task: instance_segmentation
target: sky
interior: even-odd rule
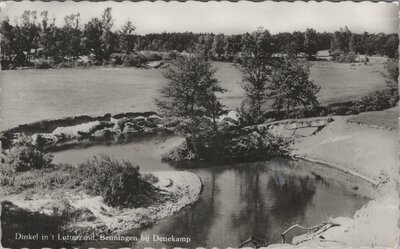
[[[90,18],[100,16],[106,7],[111,7],[116,27],[118,27],[128,20],[132,21],[136,27],[136,34],[167,32],[182,32],[189,31],[197,33],[214,33],[237,34],[254,31],[258,27],[262,26],[272,33],[299,31],[303,31],[308,27],[321,31],[333,32],[347,25],[352,32],[360,33],[366,31],[372,33],[382,32],[387,33],[393,33],[397,32],[399,10],[396,3],[372,3],[368,1],[359,3],[349,2],[334,3],[330,2],[280,2],[266,1],[258,3],[254,2],[242,1],[235,3],[225,1],[221,2],[197,2],[193,1],[183,2],[167,2],[161,1],[151,2],[147,1],[139,2],[115,2],[111,1],[94,3],[89,1],[79,2],[68,1],[60,2],[24,1],[20,2],[6,2],[6,6],[0,13],[2,17],[8,16],[12,22],[26,10],[35,10],[39,12],[46,10],[55,17],[57,25],[62,25],[64,15],[80,12],[82,23],[86,23]]]

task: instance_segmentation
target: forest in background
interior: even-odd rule
[[[135,27],[131,21],[127,21],[120,27],[115,26],[115,20],[112,15],[112,8],[106,8],[101,16],[92,18],[86,23],[82,23],[79,13],[64,16],[63,26],[57,26],[54,18],[50,16],[48,11],[40,12],[26,10],[13,24],[7,17],[1,22],[0,31],[2,35],[1,46],[1,61],[3,69],[25,66],[36,66],[36,68],[45,68],[57,65],[73,66],[98,65],[109,65],[140,66],[147,61],[163,60],[160,53],[144,55],[136,52],[141,51],[148,51],[167,52],[169,57],[173,57],[175,53],[200,53],[214,60],[236,62],[240,60],[241,54],[251,38],[251,33],[229,35],[223,34],[183,32],[184,33],[168,32],[141,35],[135,34]],[[335,32],[318,32],[310,27],[304,31],[287,32],[272,34],[266,29],[263,39],[268,39],[267,48],[277,54],[303,54],[310,59],[315,59],[316,51],[327,50],[335,57],[345,58],[349,53],[353,59],[355,54],[376,55],[398,58],[398,34],[373,33],[354,33],[345,27]]]

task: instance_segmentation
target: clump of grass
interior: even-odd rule
[[[87,208],[76,208],[72,205],[68,199],[64,197],[60,197],[46,204],[45,209],[50,209],[53,216],[64,218],[64,219],[72,221],[93,221],[95,218],[94,214]]]
[[[139,166],[127,161],[118,161],[104,155],[90,159],[76,167],[67,164],[59,165],[51,165],[52,156],[34,146],[30,138],[24,136],[17,140],[9,150],[2,155],[2,162],[0,166],[0,186],[12,193],[19,193],[28,190],[32,192],[38,192],[45,189],[74,189],[78,188],[86,190],[91,194],[96,195],[101,195],[107,205],[114,207],[137,207],[148,206],[160,197],[157,190],[152,184],[158,181],[156,177],[150,174],[140,174],[139,170]]]
[[[120,161],[112,159],[108,156],[102,155],[99,157],[94,157],[79,165],[76,170],[73,171],[71,177],[76,185],[79,184],[94,195],[100,195],[103,197],[106,204],[113,207],[138,207],[147,206],[154,202],[158,197],[158,193],[152,184],[147,180],[156,180],[149,176],[142,176],[139,171],[139,166],[127,161]]]

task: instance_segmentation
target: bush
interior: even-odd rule
[[[379,90],[374,91],[376,92],[371,93],[366,96],[362,97],[360,103],[363,109],[363,111],[377,111],[387,109],[392,107],[395,106],[399,99],[398,93],[397,89],[393,88],[385,88],[387,89]]]
[[[149,62],[150,61],[158,61],[162,60],[163,56],[162,58],[162,53],[158,52],[145,51],[141,51],[143,52],[140,52],[140,56],[141,54],[145,60],[145,61]]]
[[[352,63],[356,61],[357,57],[357,56],[354,52],[350,52],[346,53],[344,51],[340,50],[336,50],[331,53],[331,54],[333,61],[340,63]]]
[[[50,209],[53,216],[59,217],[70,220],[77,221],[92,221],[96,219],[93,213],[87,208],[76,208],[72,206],[70,202],[67,198],[63,197],[59,197],[54,200],[46,204],[47,205],[42,208],[45,209]]]
[[[127,54],[123,56],[122,61],[122,65],[126,67],[140,67],[146,63],[146,59],[140,54]]]
[[[114,160],[107,156],[103,155],[102,156],[91,159],[86,162],[79,165],[72,178],[75,178],[75,183],[80,184],[88,190],[91,194],[103,196],[105,203],[110,206],[117,207],[138,207],[150,205],[156,198],[157,194],[152,184],[142,179],[141,175],[139,172],[139,166],[127,161],[121,161]]]
[[[65,62],[61,62],[56,65],[56,68],[73,68],[75,66],[75,62],[63,61]]]
[[[387,70],[389,75],[387,76],[392,80],[396,83],[397,86],[397,83],[399,75],[398,59],[389,59],[385,62],[384,66],[386,70]]]
[[[51,64],[47,61],[42,59],[40,60],[39,60],[35,62],[34,63],[34,68],[37,69],[47,69],[51,68]]]
[[[179,53],[176,51],[171,51],[162,59],[169,60],[174,60],[178,58],[179,57]]]
[[[53,157],[33,145],[31,138],[23,135],[15,141],[14,140],[13,146],[7,151],[6,151],[2,157],[2,165],[3,163],[2,171],[15,172],[21,172],[30,170],[35,169],[40,169],[48,167],[51,164]]]
[[[228,160],[237,161],[246,161],[261,160],[280,155],[287,155],[290,141],[277,136],[275,136],[268,132],[267,128],[252,126],[253,127],[241,128],[233,128],[224,132],[216,133],[210,132],[206,132],[199,134],[195,137],[188,137],[185,142],[167,154],[163,156],[163,160],[168,160],[176,162],[193,161],[203,160],[210,161],[224,161]]]

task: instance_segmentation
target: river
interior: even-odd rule
[[[212,164],[192,165],[185,168],[177,167],[161,161],[160,149],[174,137],[158,136],[142,139],[127,144],[113,145],[98,145],[85,148],[77,148],[56,152],[54,158],[55,162],[65,162],[77,164],[92,156],[102,153],[121,160],[132,160],[141,166],[141,170],[148,172],[160,170],[187,170],[200,176],[204,186],[200,199],[197,203],[170,217],[163,219],[146,229],[127,231],[124,235],[150,235],[154,234],[164,237],[179,237],[190,238],[190,242],[165,242],[153,241],[136,244],[121,242],[95,242],[88,245],[95,247],[141,247],[151,246],[156,248],[177,246],[188,247],[202,246],[207,248],[216,247],[224,248],[228,246],[237,246],[252,235],[269,243],[275,243],[280,241],[280,234],[290,226],[297,223],[305,226],[309,226],[326,221],[329,217],[344,216],[352,216],[368,199],[358,194],[356,183],[342,184],[337,178],[343,179],[340,172],[333,173],[328,171],[327,167],[307,161],[278,158],[266,161],[246,163],[221,164],[217,165]]]

